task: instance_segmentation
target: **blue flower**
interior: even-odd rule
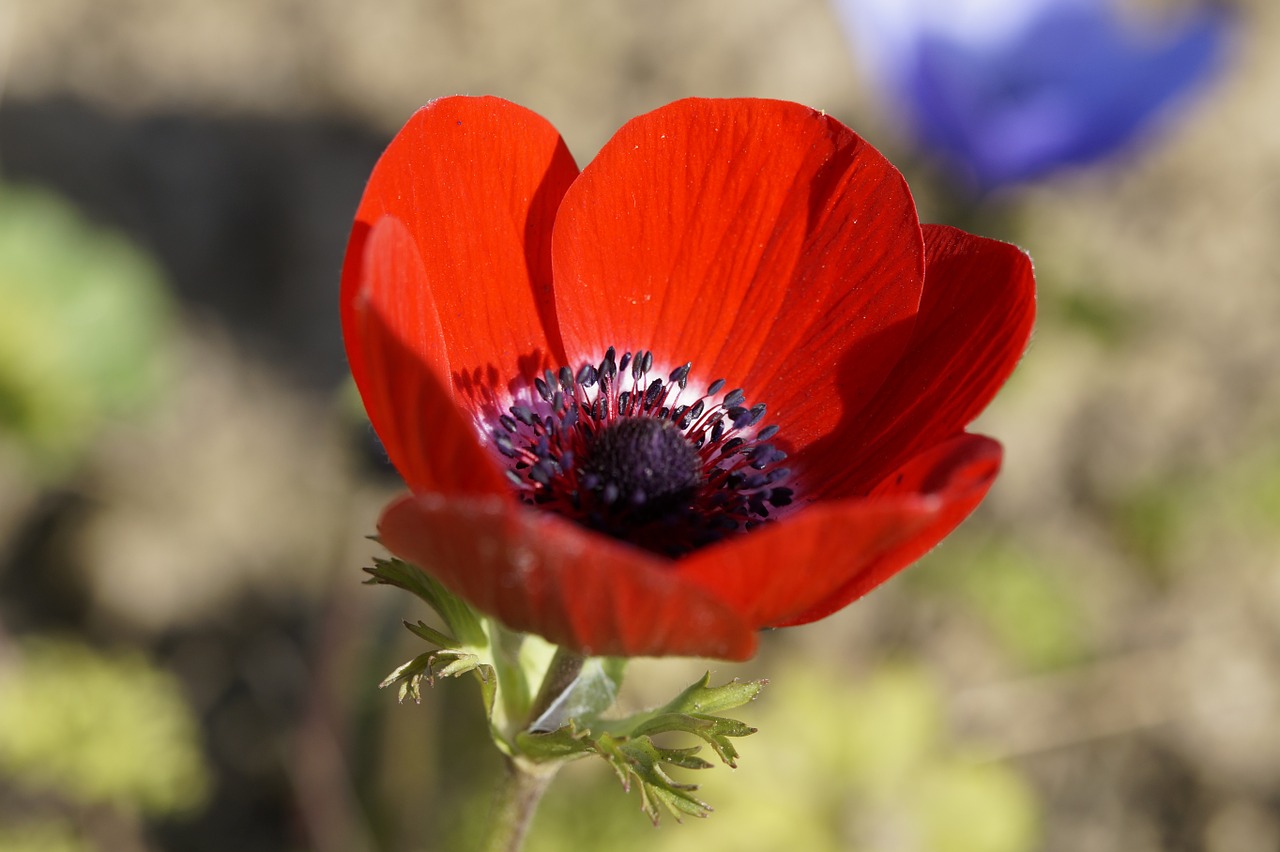
[[[1216,70],[1227,48],[1231,19],[1222,9],[1210,7],[1191,13],[1176,25],[1156,31],[1139,28],[1106,0],[836,0],[851,32],[859,59],[887,100],[901,106],[918,140],[981,190],[1034,178],[1063,166],[1093,162],[1126,144],[1181,95]]]

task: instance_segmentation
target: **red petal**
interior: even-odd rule
[[[610,140],[567,193],[559,212],[553,243],[558,319],[571,365],[598,360],[607,346],[652,350],[660,366],[669,369],[691,360],[703,383],[721,377],[745,387],[750,401],[765,401],[790,442],[799,446],[835,425],[843,401],[869,398],[902,353],[919,300],[923,271],[922,243],[914,206],[900,174],[877,152],[836,120],[799,105],[775,101],[689,99],[633,119]]]
[[[712,592],[756,626],[787,626],[817,620],[847,605],[923,555],[966,517],[979,503],[997,474],[1001,455],[1000,445],[982,436],[963,435],[913,460],[867,497],[812,505],[797,511],[795,515],[724,544],[700,551],[680,562],[681,577]]]
[[[410,227],[436,304],[441,334],[450,363],[437,366],[461,392],[473,389],[476,382],[498,388],[515,378],[519,368],[529,377],[546,361],[558,364],[562,359],[551,293],[550,234],[557,206],[578,169],[555,129],[535,113],[495,97],[438,99],[419,110],[391,142],[373,172],[359,208],[348,247],[342,283],[343,326],[349,350],[358,350],[352,304],[363,276],[360,268],[369,231],[382,215],[392,215]],[[414,324],[414,311],[391,305],[382,311],[388,321]],[[348,351],[358,386],[368,382],[368,368],[357,351]],[[417,301],[415,293],[392,292],[385,298]],[[406,341],[415,339],[416,329],[394,329]],[[463,402],[477,404],[469,392]]]
[[[1010,375],[1025,350],[1035,318],[1034,277],[1029,257],[1013,245],[974,236],[944,225],[924,227],[927,258],[925,290],[913,338],[899,364],[855,421],[839,427],[825,443],[831,445],[830,462],[805,479],[809,495],[835,497],[861,493],[920,451],[962,431],[985,408]],[[851,435],[860,440],[855,453],[849,453]],[[841,460],[838,450],[843,446],[847,455]]]
[[[412,490],[458,493],[507,493],[510,489],[477,439],[475,427],[452,402],[444,377],[449,369],[431,290],[426,286],[425,273],[408,228],[390,216],[377,220],[364,242],[359,285],[349,305],[348,332],[349,349],[366,369],[358,386],[373,426],[397,470]]]
[[[596,535],[550,513],[528,510],[502,498],[459,499],[427,495],[399,499],[386,509],[378,525],[381,542],[395,554],[420,567],[482,611],[495,615],[510,628],[536,633],[557,644],[591,655],[678,655],[746,659],[755,654],[756,634],[737,614],[700,589],[682,584],[667,562],[642,551]]]

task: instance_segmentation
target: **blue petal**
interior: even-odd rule
[[[1137,31],[1123,24],[1108,3],[1057,0],[1043,3],[1034,19],[995,38],[971,27],[966,32],[944,26],[926,13],[906,21],[913,29],[908,38],[899,15],[896,52],[876,51],[876,59],[893,67],[870,69],[905,108],[918,138],[982,188],[1030,179],[1067,165],[1089,163],[1125,145],[1173,101],[1216,69],[1226,52],[1232,21],[1219,9],[1207,9],[1184,21],[1175,31],[1159,34]],[[875,36],[863,31],[864,40]]]

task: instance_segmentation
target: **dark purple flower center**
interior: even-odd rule
[[[638,510],[659,511],[688,501],[701,480],[701,461],[696,451],[676,425],[666,418],[643,416],[628,416],[613,422],[594,434],[589,441],[579,468],[580,482],[586,487],[599,493],[608,505],[621,500]]]
[[[742,389],[731,390],[716,401],[726,382],[713,381],[705,394],[686,400],[691,363],[675,370],[666,378],[652,377],[652,352],[624,353],[619,360],[612,346],[598,366],[584,365],[575,373],[566,367],[533,380],[537,401],[511,406],[492,433],[495,446],[511,463],[506,474],[524,501],[563,514],[588,527],[664,555],[678,556],[766,522],[772,508],[787,506],[792,500],[792,490],[782,485],[790,470],[777,466],[787,455],[768,442],[779,432],[776,426],[756,428],[766,412],[763,404],[748,406]]]

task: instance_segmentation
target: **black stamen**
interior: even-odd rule
[[[746,443],[745,439],[738,437],[728,441],[721,447],[720,454],[723,455],[728,455],[732,453],[745,443]]]
[[[734,388],[716,402],[727,383],[722,377],[711,383],[706,393],[689,403],[675,404],[692,375],[692,361],[671,370],[665,378],[652,376],[655,354],[646,348],[621,353],[611,346],[597,366],[561,367],[531,379],[539,403],[514,402],[489,432],[495,451],[507,460],[506,476],[524,502],[564,514],[593,529],[673,558],[768,522],[771,512],[795,502],[791,488],[777,487],[791,475],[789,469],[775,466],[788,456],[769,442],[781,431],[776,424],[762,428],[754,435],[744,430],[759,424],[767,409],[763,403],[747,406],[744,388]],[[629,370],[632,382],[619,380]]]
[[[644,396],[644,405],[651,408],[657,400],[664,387],[663,382],[659,379],[654,379],[648,388]]]
[[[751,422],[752,416],[750,410],[739,406],[728,409],[726,413],[735,429],[745,428]]]
[[[515,404],[510,409],[511,414],[514,415],[515,419],[526,425],[532,426],[536,420],[533,411],[529,408],[519,404]]]

